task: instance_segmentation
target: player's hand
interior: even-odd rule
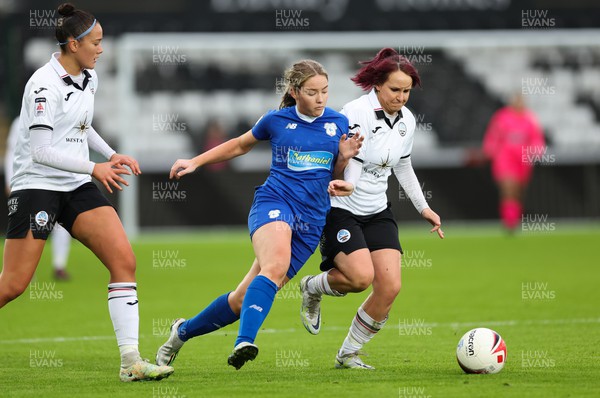
[[[328,192],[330,196],[347,196],[351,195],[354,189],[354,185],[350,183],[343,180],[331,180],[328,187]]]
[[[141,170],[137,161],[137,160],[132,157],[125,155],[116,153],[111,156],[110,161],[117,161],[119,166],[118,168],[122,168],[127,165],[132,172],[135,176],[141,174]]]
[[[187,174],[192,173],[196,170],[197,166],[193,160],[194,159],[178,159],[171,168],[170,173],[170,179],[174,178],[178,179]]]
[[[120,163],[119,159],[107,162],[95,164],[92,174],[92,176],[104,185],[108,192],[113,193],[111,186],[122,191],[122,187],[118,183],[128,186],[129,185],[126,180],[121,177],[122,174],[131,175],[131,173],[124,167]]]
[[[434,211],[429,208],[427,208],[422,211],[422,217],[434,226],[435,227],[430,230],[430,232],[437,232],[438,236],[442,239],[444,239],[444,233],[441,228],[441,220],[439,216]]]
[[[339,144],[339,155],[344,159],[350,159],[358,155],[360,149],[364,140],[364,136],[360,135],[360,133],[357,133],[348,139],[346,134],[342,135]]]

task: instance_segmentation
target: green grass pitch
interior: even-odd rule
[[[557,222],[552,231],[506,236],[498,228],[447,226],[444,242],[429,234],[425,225],[418,229],[400,227],[404,250],[403,287],[385,327],[366,347],[366,362],[376,367],[374,372],[333,369],[335,353],[345,336],[354,313],[368,292],[323,300],[323,329],[317,337],[305,332],[299,317],[298,277],[281,290],[256,342],[261,349],[257,359],[237,371],[225,364],[237,331],[237,324],[187,342],[175,364],[176,371],[169,379],[152,383],[121,383],[118,379],[118,352],[108,313],[106,298],[107,272],[89,251],[75,242],[68,266],[74,280],[55,284],[50,277],[49,246],[32,284],[20,298],[0,310],[0,396],[7,397],[268,397],[326,396],[428,397],[596,397],[600,395],[600,266],[599,256],[600,227],[570,227]],[[138,290],[140,302],[140,348],[143,356],[152,360],[159,345],[163,343],[172,318],[193,316],[218,295],[234,288],[245,273],[254,257],[245,232],[145,236],[132,243],[138,259]],[[496,375],[465,375],[455,360],[455,347],[462,333],[478,326],[495,329],[507,341],[508,357],[504,370]],[[316,272],[319,259],[314,255],[298,276]]]

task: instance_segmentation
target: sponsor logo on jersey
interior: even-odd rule
[[[372,129],[372,134],[375,134],[378,130],[382,128],[381,126],[377,126],[373,131]]]
[[[288,168],[295,171],[303,171],[315,169],[330,169],[333,159],[333,154],[326,151],[311,151],[307,152],[295,151],[290,149],[288,153]]]
[[[335,123],[324,123],[324,127],[328,136],[334,136],[336,135],[337,127]]]
[[[35,116],[42,116],[45,114],[46,106],[46,98],[44,97],[38,97],[40,98],[35,98]]]
[[[44,87],[40,87],[39,89],[34,91],[35,94],[39,94],[41,92],[45,90],[46,90],[48,89]]]
[[[347,242],[351,237],[351,233],[348,230],[344,229],[340,229],[337,234],[337,238],[338,242],[343,243]]]
[[[35,221],[39,226],[44,227],[48,222],[49,217],[48,216],[47,212],[43,211],[39,211],[35,216]]]
[[[64,99],[66,101],[68,101],[70,97],[74,92],[69,92]]]
[[[407,128],[404,122],[400,122],[398,125],[398,129],[401,136],[404,137],[406,135],[407,129]]]
[[[8,216],[10,216],[18,211],[18,197],[13,197],[15,198],[10,198],[7,203],[8,209],[9,211]]]
[[[297,123],[288,123],[286,127],[284,128],[287,129],[296,129],[297,127]]]
[[[80,138],[70,138],[68,137],[64,140],[68,143],[84,143],[84,139]]]
[[[269,218],[274,219],[278,217],[279,217],[280,213],[281,213],[279,209],[270,210],[268,214]]]

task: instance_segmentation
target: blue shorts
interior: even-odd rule
[[[315,225],[304,220],[301,213],[295,211],[293,207],[282,198],[262,187],[258,187],[256,190],[253,203],[248,218],[248,226],[251,238],[256,230],[267,223],[278,221],[286,222],[290,227],[292,231],[291,250],[291,264],[286,274],[290,280],[295,276],[315,251],[319,243],[324,225]]]

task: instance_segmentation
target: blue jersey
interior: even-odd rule
[[[259,140],[270,140],[272,149],[272,162],[269,176],[262,187],[280,196],[300,213],[303,219],[317,225],[324,225],[326,216],[330,206],[330,200],[327,191],[328,184],[331,180],[334,166],[338,153],[338,147],[341,136],[348,133],[348,121],[345,116],[329,108],[325,108],[323,115],[310,122],[302,119],[298,115],[295,107],[290,107],[268,113],[260,119],[252,129],[253,136]]]

